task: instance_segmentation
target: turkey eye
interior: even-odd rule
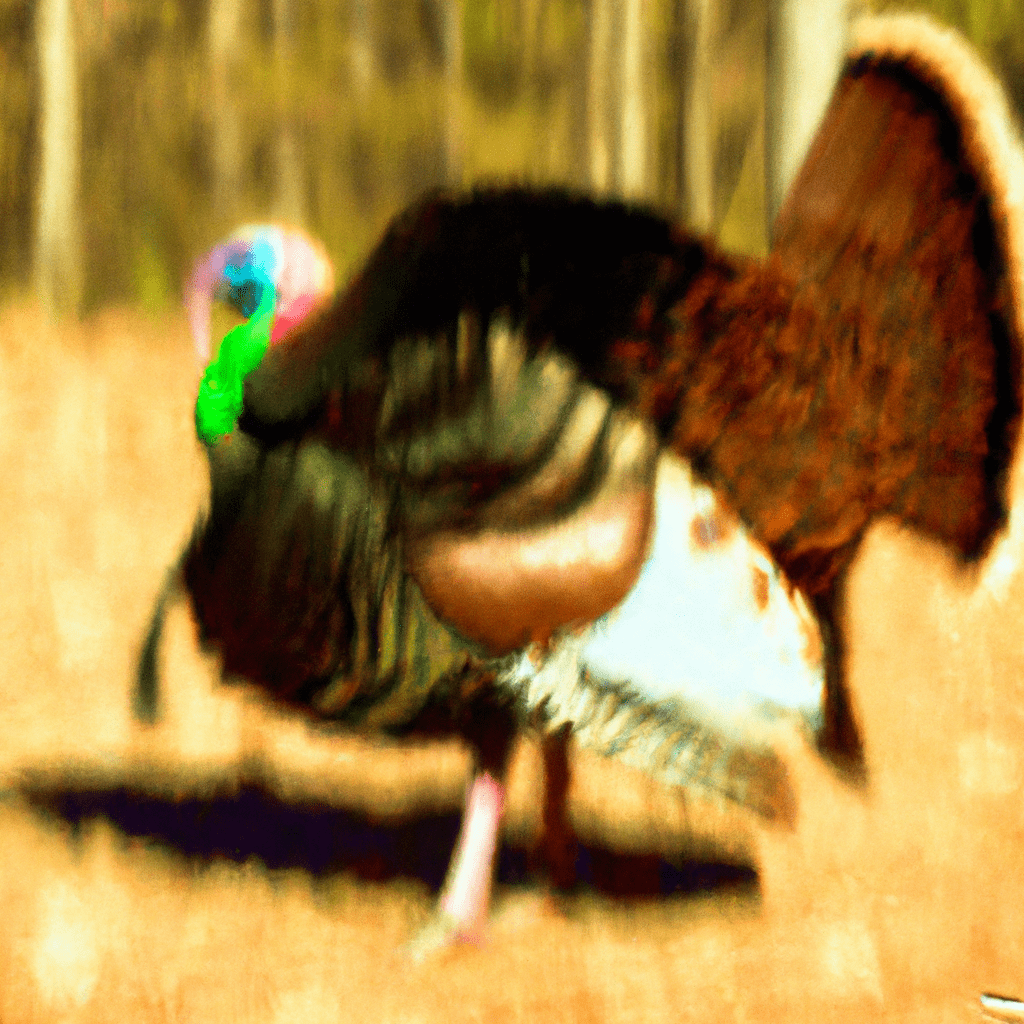
[[[258,306],[263,293],[263,284],[258,278],[258,272],[247,258],[241,265],[228,263],[223,270],[223,280],[226,285],[225,301],[246,319],[252,316]]]
[[[253,315],[259,303],[262,293],[262,286],[259,282],[252,280],[246,280],[241,283],[232,286],[230,296],[231,304],[247,319]]]

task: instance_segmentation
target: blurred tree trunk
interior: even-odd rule
[[[241,113],[232,92],[236,64],[240,57],[240,37],[242,0],[210,0],[208,30],[208,56],[210,68],[210,112],[212,139],[212,193],[214,209],[220,218],[230,224],[236,219],[241,188]]]
[[[620,46],[618,52],[618,66],[619,110],[617,139],[618,189],[624,197],[636,200],[646,198],[649,190],[648,171],[648,140],[647,119],[651,99],[648,93],[649,70],[643,0],[622,0],[620,7],[621,24],[616,28]]]
[[[544,15],[543,10],[544,0],[518,0],[523,56],[523,76],[528,88],[532,90],[536,87],[541,69],[543,48]]]
[[[586,190],[592,186],[589,164],[589,72],[589,34],[582,31],[574,41],[572,49],[566,56],[569,72],[568,98],[569,106],[569,166],[566,170],[569,182],[578,189]]]
[[[801,163],[834,88],[846,52],[850,0],[776,0],[769,7],[767,54],[765,168],[769,235],[786,193]]]
[[[598,194],[608,193],[613,187],[613,164],[611,146],[613,111],[611,88],[612,76],[611,48],[613,12],[613,0],[591,0],[589,24],[590,29],[588,80],[587,123],[587,145],[590,186]]]
[[[714,199],[715,195],[712,78],[713,0],[675,0],[676,66],[681,82],[678,109],[677,139],[679,144],[676,204],[680,219],[694,230],[709,233],[714,229]]]
[[[350,48],[351,74],[356,96],[360,105],[368,103],[376,65],[375,57],[373,20],[371,8],[371,0],[351,0],[350,15]]]
[[[274,216],[289,223],[305,227],[307,211],[307,202],[303,161],[291,111],[293,107],[292,83],[295,70],[293,0],[273,0],[273,44],[277,100],[277,138],[275,144],[275,183]]]
[[[444,170],[445,182],[450,185],[461,184],[463,169],[462,105],[464,84],[464,60],[463,13],[461,0],[438,0],[443,50],[444,100]]]
[[[81,233],[78,202],[80,178],[79,155],[80,132],[77,89],[77,66],[70,0],[38,0],[35,25],[41,94],[40,139],[40,167],[36,211],[34,267],[35,288],[40,300],[51,315],[77,314],[82,298]]]

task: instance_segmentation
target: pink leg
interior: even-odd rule
[[[480,937],[487,918],[493,879],[494,859],[505,796],[505,787],[486,770],[476,774],[468,791],[462,825],[439,902],[438,913],[407,949],[416,960],[424,958],[431,951],[459,940],[474,940]]]
[[[459,922],[459,937],[473,938],[485,922],[489,905],[492,884],[494,857],[504,801],[504,788],[488,771],[477,773],[468,792],[462,825],[440,901],[441,910]]]

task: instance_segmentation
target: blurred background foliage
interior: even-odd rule
[[[767,248],[764,154],[765,40],[768,0],[51,0],[0,0],[0,295],[10,297],[31,288],[38,187],[41,173],[42,63],[36,35],[41,3],[69,4],[77,110],[77,242],[83,277],[74,308],[85,313],[107,303],[139,303],[157,312],[180,299],[182,281],[193,258],[241,221],[282,219],[301,224],[325,242],[343,283],[389,218],[426,188],[498,180],[555,183],[641,199],[675,218],[716,233],[729,248],[757,253]],[[959,28],[980,48],[1006,85],[1018,109],[1024,109],[1024,21],[1016,0],[921,0],[914,5]],[[709,137],[711,181],[687,181],[687,115],[696,50],[690,37],[695,6],[712,26],[705,34],[705,101],[714,110]],[[640,77],[621,73],[632,62]],[[875,0],[875,10],[898,6]]]

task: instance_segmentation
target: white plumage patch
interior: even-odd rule
[[[766,750],[777,721],[794,717],[813,732],[822,723],[824,692],[823,650],[819,628],[804,599],[761,546],[754,541],[709,486],[695,480],[687,463],[665,452],[658,463],[655,523],[649,554],[637,583],[615,609],[584,627],[562,633],[547,645],[533,644],[504,663],[498,682],[515,692],[528,711],[542,710],[551,728],[569,722],[576,740],[583,746],[620,759],[673,784],[692,786],[745,801],[754,776],[771,760]]]
[[[629,681],[640,694],[653,701],[679,697],[725,724],[738,725],[756,715],[793,709],[817,727],[823,688],[822,648],[817,625],[801,593],[791,587],[767,552],[749,536],[708,485],[695,481],[687,462],[665,453],[658,465],[654,532],[650,552],[638,580],[623,602],[589,628],[581,653],[582,664],[597,678]]]

